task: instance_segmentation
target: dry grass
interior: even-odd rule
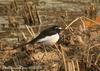
[[[49,20],[41,19],[40,15],[37,9],[36,4],[33,10],[31,7],[31,5],[28,5],[25,1],[22,9],[23,10],[21,10],[23,14],[18,13],[20,12],[16,4],[16,2],[12,2],[14,7],[15,8],[8,7],[8,14],[10,14],[8,17],[10,16],[14,18],[12,19],[8,18],[9,22],[10,28],[9,32],[11,30],[17,35],[19,39],[18,42],[16,42],[16,44],[11,44],[7,42],[3,41],[0,42],[0,70],[3,71],[9,71],[7,70],[16,71],[34,71],[32,70],[41,71],[100,71],[100,28],[98,28],[100,25],[98,24],[96,24],[96,22],[85,17],[81,17],[77,18],[70,23],[68,22],[69,24],[66,23],[66,19],[63,18],[62,19],[60,14],[58,15],[54,13],[53,20],[55,17],[55,23],[57,22],[61,27],[65,28],[61,34],[61,38],[58,43],[54,46],[50,46],[46,47],[39,45],[29,45],[17,48],[18,49],[14,49],[12,48],[18,44],[17,43],[21,43],[20,44],[24,43],[29,40],[31,36],[35,37],[37,33],[41,31],[41,27],[43,29],[53,25],[56,25],[54,24],[48,24],[48,22],[50,23],[51,21]],[[14,17],[15,13],[17,15],[19,15],[19,14],[23,16],[25,20],[28,20],[27,24],[28,23],[31,21],[29,19],[30,17],[33,24],[33,26],[32,27],[25,25],[25,23],[23,24],[25,28],[25,30],[24,30],[21,28],[18,27],[21,26],[17,24],[19,24],[15,16]],[[93,23],[94,25],[91,27],[87,27],[86,22],[83,21],[86,20],[93,22],[91,23],[89,23],[89,25]],[[51,19],[51,16],[49,17],[47,15],[45,16]],[[13,11],[13,13],[11,13],[9,12]],[[66,18],[65,14],[64,15]],[[19,32],[20,34],[17,33]],[[34,13],[33,11],[34,9]],[[28,12],[28,16],[27,14]],[[24,17],[23,15],[24,13]],[[28,37],[27,35],[28,33]],[[17,25],[19,26],[16,26]]]

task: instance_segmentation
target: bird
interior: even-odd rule
[[[41,31],[39,35],[34,38],[33,38],[28,42],[27,42],[23,44],[18,46],[24,46],[28,44],[32,44],[32,45],[36,44],[40,44],[39,43],[47,46],[56,44],[60,38],[60,35],[59,35],[62,29],[60,26],[54,25],[50,27],[46,29],[45,29],[42,31]]]

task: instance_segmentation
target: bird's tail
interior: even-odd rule
[[[35,40],[31,40],[31,41],[24,43],[17,45],[13,47],[14,49],[22,47],[28,44],[34,44],[35,42]]]
[[[20,44],[14,46],[13,49],[15,49],[20,48],[30,43],[28,42]]]

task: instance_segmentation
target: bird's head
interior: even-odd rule
[[[60,33],[60,31],[63,29],[59,26],[55,25],[51,27],[52,30],[57,32]]]

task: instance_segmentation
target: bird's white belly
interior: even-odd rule
[[[46,38],[41,39],[37,42],[42,43],[45,45],[52,45],[56,43],[59,39],[59,34],[53,34],[55,35],[44,37]]]

